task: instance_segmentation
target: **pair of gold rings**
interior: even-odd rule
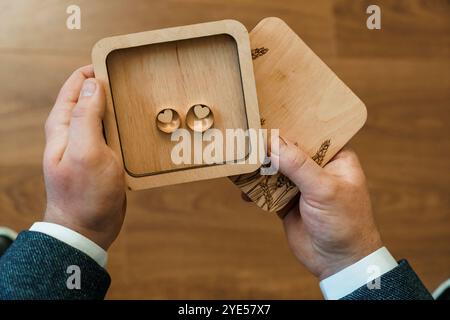
[[[210,108],[203,104],[196,104],[191,107],[187,112],[185,121],[187,126],[192,130],[198,132],[203,132],[212,127],[214,122],[214,117],[212,112]],[[181,118],[179,114],[175,109],[169,108],[165,108],[158,113],[156,119],[156,123],[159,130],[165,133],[172,133],[181,127]]]

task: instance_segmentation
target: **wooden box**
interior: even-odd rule
[[[233,20],[219,21],[111,37],[100,40],[93,48],[92,57],[96,76],[103,84],[106,94],[107,105],[104,123],[107,142],[123,161],[128,186],[132,189],[141,189],[192,181],[234,175],[254,171],[260,166],[260,162],[235,164],[234,162],[243,159],[234,159],[216,164],[174,164],[171,158],[171,150],[177,142],[171,141],[171,135],[161,131],[156,124],[160,112],[167,108],[172,109],[181,122],[180,127],[187,129],[186,118],[191,107],[200,104],[208,106],[214,116],[214,128],[223,131],[227,129],[258,129],[260,125],[259,113],[248,32],[242,24]],[[246,146],[250,149],[254,146]]]

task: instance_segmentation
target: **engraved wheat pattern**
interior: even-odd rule
[[[321,146],[314,156],[312,158],[318,165],[322,165],[324,159],[329,148],[331,144],[331,140],[329,139],[324,142],[323,142]]]
[[[287,204],[298,191],[297,186],[281,173],[273,176],[261,176],[258,170],[249,174],[235,176],[230,178],[233,182],[243,189],[248,196],[261,207],[269,211],[279,210]],[[317,164],[322,165],[323,162],[331,144],[331,140],[329,139],[322,143],[320,147],[312,158]],[[287,196],[291,194],[293,196]]]
[[[269,51],[269,49],[264,47],[260,47],[262,48],[258,48],[251,50],[252,55],[252,59],[254,60],[259,57],[265,54]]]

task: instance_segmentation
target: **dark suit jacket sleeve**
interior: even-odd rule
[[[420,280],[409,264],[406,260],[401,260],[398,266],[380,277],[380,289],[369,289],[366,284],[343,298],[341,300],[431,300],[433,299],[431,295]]]
[[[110,278],[107,272],[92,259],[84,253],[65,243],[45,234],[39,232],[25,231],[20,233],[18,237],[0,259],[0,299],[103,299],[110,285]],[[78,266],[80,271],[80,289],[69,289],[67,285],[69,278],[74,274],[70,268],[68,274],[68,266]]]

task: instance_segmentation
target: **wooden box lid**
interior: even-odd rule
[[[278,129],[281,136],[295,143],[309,154],[319,165],[324,166],[351,138],[365,123],[367,115],[365,105],[311,49],[301,39],[284,21],[278,18],[271,17],[262,20],[250,33],[250,37],[262,127],[268,129]],[[281,174],[269,176],[261,176],[258,170],[252,173],[230,177],[232,181],[260,207],[268,211],[281,211],[299,192],[296,186]]]

